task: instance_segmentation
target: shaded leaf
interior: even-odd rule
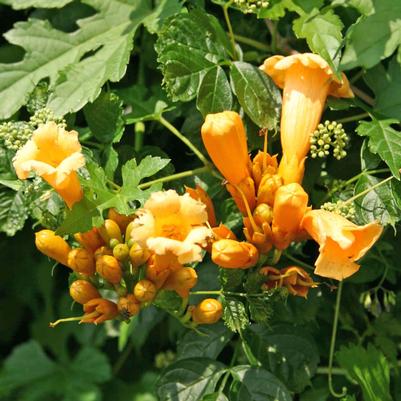
[[[225,297],[223,301],[223,319],[227,327],[231,330],[235,332],[240,332],[246,328],[249,324],[249,318],[244,304],[240,301],[233,298],[229,298]]]
[[[281,102],[281,97],[279,91],[269,76],[258,68],[248,63],[242,62],[234,62],[231,67],[231,78],[234,91],[241,106],[254,123],[261,127],[272,129],[276,127],[279,117]]]
[[[234,380],[230,389],[230,401],[291,401],[292,399],[291,395],[282,382],[269,372],[261,368],[252,367],[243,365],[245,366],[236,366],[230,370]]]
[[[373,345],[369,344],[367,350],[361,346],[356,346],[342,347],[336,354],[337,359],[341,367],[344,368],[352,379],[358,382],[362,389],[364,401],[392,401],[389,388],[390,386],[390,370],[388,362],[382,353],[376,349]]]
[[[213,392],[221,376],[225,371],[225,367],[221,362],[206,358],[192,358],[178,361],[169,366],[162,374],[157,384],[157,393],[161,400],[166,401],[199,401],[205,395]]]
[[[398,179],[400,178],[401,158],[401,132],[397,131],[391,127],[391,125],[399,122],[391,119],[381,120],[373,119],[371,122],[361,121],[356,130],[359,136],[365,136],[369,138],[368,146],[370,151],[374,154],[378,154],[381,158],[388,166],[394,176]]]

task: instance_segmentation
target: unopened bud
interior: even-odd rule
[[[97,261],[98,257],[105,255],[113,255],[113,251],[109,248],[105,246],[102,246],[96,250],[94,254],[95,261],[96,259]]]
[[[125,319],[129,319],[129,318],[138,314],[140,310],[140,304],[136,298],[133,294],[129,294],[124,297],[120,297],[118,301],[118,309],[120,313],[123,317]]]
[[[215,241],[212,246],[212,258],[213,262],[222,267],[227,268],[236,268],[245,269],[254,266],[257,262],[259,257],[259,253],[256,247],[248,242],[241,242],[228,239]]]
[[[73,270],[78,273],[89,275],[93,275],[95,272],[95,264],[94,255],[89,251],[83,248],[77,248],[70,251],[68,255],[68,266]]]
[[[172,272],[168,277],[163,287],[165,289],[172,290],[176,292],[183,298],[189,297],[189,290],[193,288],[197,283],[197,274],[195,269],[188,267],[184,267]]]
[[[255,221],[258,225],[262,226],[263,223],[266,223],[271,224],[271,223],[273,219],[273,209],[269,205],[265,203],[260,203],[255,209],[253,213],[253,216]]]
[[[71,250],[71,248],[65,240],[61,237],[57,235],[51,230],[41,230],[35,234],[35,244],[37,248],[40,252],[62,264],[68,266],[68,255]]]
[[[125,232],[126,229],[129,224],[135,217],[135,215],[124,215],[117,212],[114,208],[108,210],[108,219],[110,219],[116,222],[120,228],[121,232]]]
[[[129,256],[133,267],[138,267],[144,264],[148,259],[150,255],[149,251],[147,249],[143,248],[136,242],[134,243],[133,243],[129,251]]]
[[[121,281],[122,275],[122,271],[119,262],[114,256],[104,255],[98,258],[96,262],[96,270],[104,279],[113,284],[117,284]]]
[[[134,294],[136,299],[140,302],[151,302],[155,298],[157,290],[156,287],[152,281],[145,279],[138,281],[134,288]]]
[[[125,244],[120,244],[116,245],[113,249],[113,256],[118,260],[122,262],[127,261],[129,258],[129,249],[127,245],[128,244],[123,243]]]
[[[98,228],[99,232],[106,244],[110,244],[111,239],[116,239],[119,243],[123,242],[120,228],[117,223],[113,220],[109,219],[106,219],[103,226]]]
[[[213,324],[217,322],[221,318],[223,309],[222,308],[222,304],[218,300],[211,298],[207,298],[209,299],[205,299],[192,310],[192,319],[195,323],[200,324]]]
[[[95,227],[90,230],[86,232],[82,233],[78,233],[74,234],[74,238],[79,242],[79,244],[89,251],[94,252],[100,247],[104,245],[105,243],[103,239],[100,235],[96,227]]]
[[[98,291],[89,281],[85,280],[76,280],[71,284],[69,292],[74,301],[81,304],[85,304],[91,300],[97,298],[101,297]]]

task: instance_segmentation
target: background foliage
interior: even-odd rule
[[[334,282],[325,282],[305,300],[276,293],[266,300],[225,296],[225,322],[201,329],[204,336],[183,328],[169,314],[153,307],[145,310],[129,324],[107,323],[101,327],[69,324],[50,330],[48,322],[78,311],[67,296],[68,272],[39,255],[33,245],[32,226],[60,227],[60,233],[82,231],[103,220],[103,211],[112,206],[126,213],[136,206],[127,200],[144,201],[149,193],[162,185],[140,185],[178,172],[200,169],[183,179],[165,183],[163,187],[181,189],[183,184],[203,183],[215,201],[219,219],[235,230],[242,220],[217,178],[202,170],[202,164],[176,135],[177,127],[190,142],[203,151],[198,133],[205,114],[230,109],[243,111],[251,151],[261,147],[260,126],[276,132],[281,104],[280,94],[270,79],[257,68],[271,54],[310,50],[321,55],[337,73],[345,71],[357,96],[351,100],[330,100],[323,118],[342,122],[351,139],[346,159],[308,160],[305,183],[315,206],[361,194],[354,203],[357,223],[379,220],[387,228],[380,242],[362,261],[362,269],[344,284],[332,386],[338,392],[346,385],[344,400],[384,401],[401,399],[400,361],[401,327],[401,253],[397,231],[401,215],[400,169],[401,165],[401,0],[274,0],[246,15],[241,1],[117,0],[0,0],[0,18],[3,36],[0,40],[0,119],[30,131],[39,117],[35,112],[45,106],[79,133],[89,159],[88,172],[91,179],[84,201],[64,216],[60,199],[41,182],[20,183],[10,165],[15,151],[6,140],[22,139],[2,124],[0,153],[0,220],[2,265],[0,271],[0,400],[131,401],[245,401],[280,400],[321,401],[334,399],[327,382],[329,348],[335,302]],[[305,267],[312,265],[318,251],[311,243],[296,247],[283,257],[283,262],[301,261]],[[219,288],[217,267],[207,261],[199,268],[200,280],[196,290]],[[227,292],[239,290],[243,282],[242,271],[220,273],[220,281]],[[271,153],[279,152],[278,137],[271,134],[269,145]],[[116,195],[105,183],[113,179],[120,185]],[[257,284],[250,276],[244,285],[249,294]]]

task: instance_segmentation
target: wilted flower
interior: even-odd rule
[[[105,322],[103,321],[114,319],[119,313],[117,306],[114,302],[101,298],[95,298],[84,304],[84,310],[85,314],[81,318],[80,323],[92,323],[97,324]]]
[[[320,254],[315,263],[315,274],[325,277],[332,278],[338,280],[343,280],[358,271],[360,266],[355,262],[363,256],[373,245],[377,240],[381,234],[383,229],[378,223],[374,222],[362,226],[358,226],[338,214],[322,210],[311,210],[306,213],[301,224],[303,228],[320,246],[319,250]]]
[[[205,226],[208,219],[205,205],[199,201],[193,199],[187,193],[181,196],[173,190],[166,191],[154,192],[145,204],[143,208],[139,210],[131,231],[131,238],[135,241],[142,247],[147,248],[152,251],[157,255],[166,256],[177,260],[179,264],[184,264],[202,260],[202,247],[207,246],[207,238],[211,236],[211,230]]]
[[[84,156],[81,152],[81,146],[78,140],[78,133],[74,131],[66,131],[53,122],[48,122],[35,130],[30,140],[18,151],[13,160],[13,164],[19,179],[27,179],[31,171],[34,171],[54,188],[64,200],[70,208],[76,202],[82,198],[82,191],[76,171],[85,164]]]

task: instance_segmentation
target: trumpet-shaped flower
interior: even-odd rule
[[[217,168],[228,182],[232,184],[239,184],[241,181],[250,176],[250,160],[248,154],[247,142],[245,130],[241,118],[238,113],[231,111],[224,111],[224,112],[213,114],[208,114],[201,129],[202,139],[208,153]]]
[[[55,122],[49,122],[39,127],[33,134],[32,137],[16,154],[13,160],[13,164],[19,179],[27,179],[31,171],[34,171],[52,186],[59,194],[70,208],[76,202],[82,198],[82,191],[76,171],[85,164],[84,156],[81,152],[81,146],[78,140],[78,133],[74,131],[69,132],[60,127]]]
[[[184,264],[196,261],[200,261],[202,258],[201,250],[207,245],[207,238],[212,235],[211,230],[205,226],[208,219],[206,207],[203,203],[192,198],[187,193],[181,196],[173,190],[154,192],[144,206],[138,213],[138,217],[134,220],[131,232],[131,238],[141,246],[152,251],[157,255],[173,256],[179,263]]]
[[[341,216],[337,214],[323,210],[311,210],[306,213],[301,224],[303,228],[320,246],[319,250],[320,254],[315,264],[315,274],[325,277],[332,278],[338,280],[343,280],[358,271],[360,266],[355,262],[363,256],[373,245],[382,233],[382,228],[379,224],[374,222],[362,226],[358,226]]]
[[[320,121],[327,95],[338,97],[354,97],[344,73],[341,82],[335,75],[326,61],[317,55],[309,53],[286,56],[274,56],[266,59],[261,69],[271,77],[276,84],[283,89],[283,98],[281,122],[281,139],[283,154],[279,170],[285,183],[298,182],[302,181],[304,170],[304,161],[310,147],[310,137]]]

